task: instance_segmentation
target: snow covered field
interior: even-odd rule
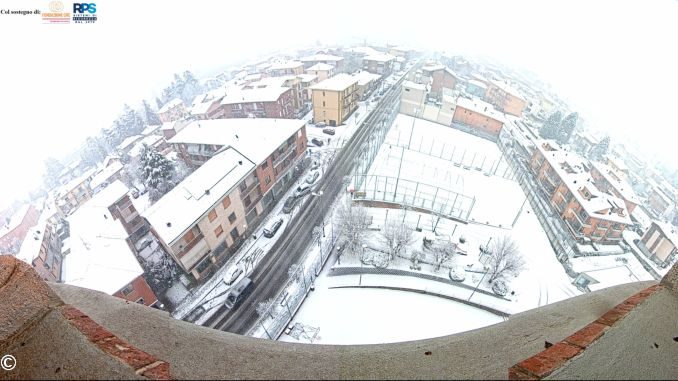
[[[295,318],[294,322],[318,328],[320,338],[313,341],[317,344],[332,344],[339,345],[388,343],[415,340],[442,336],[475,329],[501,322],[503,318],[486,311],[457,302],[438,297],[397,290],[347,288],[333,289],[327,288],[327,278],[319,278],[316,282],[316,289],[309,296]],[[279,341],[294,342],[309,342],[303,339],[297,340],[284,333]]]

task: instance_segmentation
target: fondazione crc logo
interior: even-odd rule
[[[48,5],[49,11],[42,14],[43,23],[52,24],[69,24],[71,21],[76,24],[93,23],[97,22],[97,14],[96,3],[72,3],[72,13],[67,9],[62,1],[51,1]]]

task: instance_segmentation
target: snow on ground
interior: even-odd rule
[[[146,191],[146,193],[141,195],[137,198],[130,197],[135,208],[140,214],[151,206],[152,204],[149,198],[150,193]]]
[[[652,280],[656,280],[643,267],[636,257],[631,253],[616,255],[594,256],[571,258],[570,260],[573,270],[580,273],[585,273],[601,283],[588,286],[592,291],[617,285],[634,282]]]
[[[388,343],[436,337],[479,328],[501,322],[502,318],[489,312],[457,302],[437,297],[402,291],[379,289],[329,289],[324,281],[329,278],[319,278],[316,282],[316,288],[309,296],[295,317],[293,322],[320,328],[319,337],[313,343],[338,345]],[[298,342],[294,337],[283,334],[279,341]]]

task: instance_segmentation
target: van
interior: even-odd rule
[[[253,282],[249,277],[245,277],[236,284],[233,288],[228,295],[224,304],[228,309],[232,309],[236,306],[250,294],[253,288]]]

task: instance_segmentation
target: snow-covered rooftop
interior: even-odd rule
[[[307,56],[299,59],[302,62],[306,62],[325,61],[339,61],[343,60],[343,58],[338,56],[326,54],[315,54],[313,55]]]
[[[426,89],[426,85],[422,84],[414,83],[416,82],[408,81],[407,80],[402,83],[403,88],[407,88],[420,90],[425,91]]]
[[[277,62],[272,64],[268,69],[269,71],[278,70],[282,70],[298,68],[303,66],[303,63],[299,61],[286,61],[284,62]]]
[[[624,175],[619,173],[609,166],[609,165],[597,162],[592,162],[593,165],[603,176],[612,186],[615,190],[621,194],[624,199],[637,205],[641,202],[637,197],[630,184],[624,179]]]
[[[663,221],[653,220],[652,222],[661,230],[666,237],[674,246],[678,247],[678,228],[670,224]]]
[[[375,81],[381,78],[381,75],[368,72],[369,71],[360,71],[360,72],[352,75],[358,79],[358,84],[359,86],[363,86],[373,81]]]
[[[250,160],[258,164],[263,162],[267,157],[287,139],[305,126],[305,121],[293,119],[257,118],[229,118],[227,119],[219,119],[194,121],[175,136],[168,142],[172,144],[178,143],[191,144],[208,144],[234,148]]]
[[[29,229],[19,251],[16,256],[19,259],[31,265],[32,265],[33,261],[39,254],[47,224],[45,219]]]
[[[167,103],[160,109],[159,108],[158,113],[163,113],[168,111],[173,108],[178,106],[183,105],[183,101],[179,98],[175,98]]]
[[[342,91],[357,83],[358,79],[350,75],[345,73],[341,73],[327,79],[319,83],[312,86],[311,89],[323,90],[334,91]]]
[[[101,185],[111,177],[124,168],[120,162],[116,161],[101,170],[98,174],[94,176],[90,182],[90,187],[93,189]]]
[[[133,158],[138,157],[141,153],[144,144],[149,145],[147,146],[152,146],[156,144],[165,137],[158,135],[150,135],[137,142],[136,144],[128,153],[129,156]]]
[[[12,230],[16,228],[23,220],[28,211],[30,204],[24,204],[11,216],[9,222],[5,221],[0,221],[3,225],[2,229],[0,229],[0,235],[3,235]]]
[[[112,295],[144,273],[126,239],[128,236],[120,221],[113,218],[108,210],[109,202],[121,191],[120,182],[116,182],[81,206],[69,217],[71,252],[64,257],[62,267],[62,280],[67,284],[92,289]]]
[[[96,168],[90,168],[81,175],[74,179],[73,179],[64,185],[59,189],[59,195],[63,195],[71,191],[84,182],[85,182],[96,173]]]
[[[328,71],[334,69],[334,66],[332,65],[320,62],[308,68],[307,71]]]
[[[511,95],[524,101],[525,101],[525,99],[519,91],[513,87],[508,84],[507,83],[496,80],[491,80],[491,83],[506,93]]]
[[[118,149],[123,150],[124,150],[132,145],[137,141],[143,138],[143,135],[135,135],[127,138],[122,141],[117,147]]]
[[[354,47],[347,50],[352,53],[356,53],[368,56],[380,54],[380,52],[371,47],[363,46],[357,46],[359,47]]]
[[[441,64],[428,64],[430,65],[426,65],[421,68],[422,71],[427,71],[432,72],[440,70],[443,70],[447,67]]]
[[[196,224],[198,220],[245,178],[257,165],[234,149],[228,148],[209,160],[149,208],[142,213],[148,220],[163,241],[171,245],[186,231]]]
[[[152,134],[159,130],[161,126],[159,125],[148,125],[142,132],[141,134],[144,136],[147,136]]]
[[[375,54],[364,57],[363,56],[363,61],[369,61],[386,62],[391,61],[395,59],[395,56],[388,54],[381,53],[379,54]]]
[[[249,89],[231,91],[222,99],[221,104],[225,105],[242,103],[263,102],[276,102],[285,92],[290,91],[290,88],[284,87],[280,87],[266,86],[268,87]]]
[[[563,181],[577,201],[582,206],[589,216],[596,218],[624,224],[631,224],[630,216],[623,200],[619,198],[600,191],[595,185],[593,178],[586,168],[591,166],[588,162],[575,153],[561,150],[557,144],[553,141],[541,140],[536,142],[537,147],[551,166],[556,172],[559,178]],[[611,211],[613,206],[622,210],[623,216]],[[578,190],[586,188],[591,197],[586,197]],[[556,150],[547,150],[544,146],[545,142]]]
[[[495,110],[492,105],[484,101],[474,97],[472,99],[464,97],[459,97],[457,100],[457,107],[461,107],[466,109],[496,120],[501,122],[505,122],[503,114]]]
[[[119,180],[116,180],[96,195],[91,200],[87,201],[90,206],[104,207],[106,208],[112,205],[123,197],[129,192],[129,188],[123,183]]]
[[[306,73],[305,74],[301,74],[297,76],[297,77],[301,79],[302,82],[310,82],[318,78],[318,76],[314,74]]]

